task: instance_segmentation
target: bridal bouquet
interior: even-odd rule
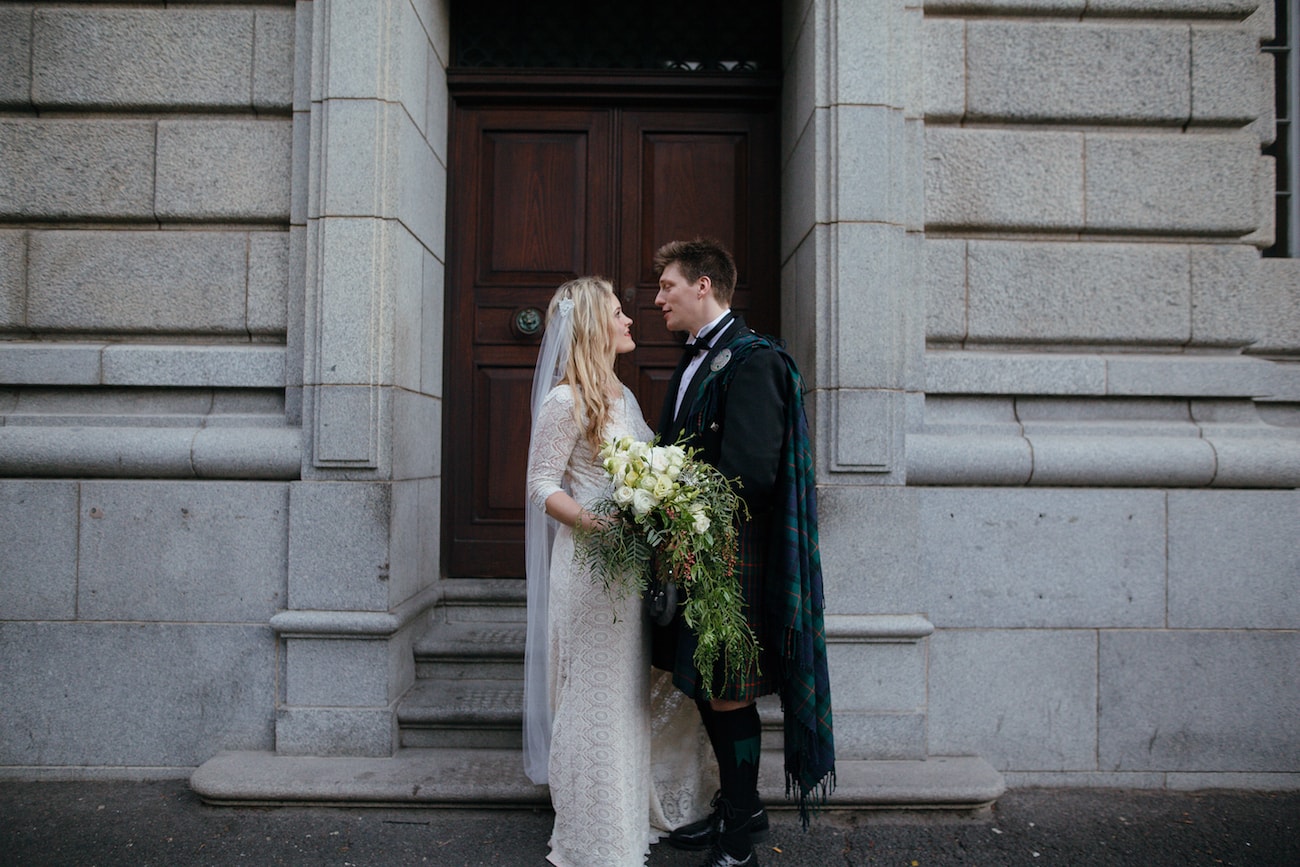
[[[605,443],[599,455],[612,483],[611,493],[588,508],[603,519],[597,529],[580,533],[579,555],[583,565],[594,573],[613,597],[624,598],[632,592],[644,593],[654,569],[663,580],[675,582],[686,593],[681,615],[699,638],[693,662],[705,679],[704,688],[707,695],[718,658],[734,673],[742,676],[757,659],[758,644],[742,613],[743,602],[735,573],[738,541],[736,519],[746,508],[732,485],[716,468],[696,458],[696,450],[675,445],[661,446],[627,436]]]

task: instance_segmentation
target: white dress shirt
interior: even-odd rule
[[[681,405],[690,384],[707,354],[706,350],[712,347],[721,332],[721,328],[715,333],[711,333],[707,342],[689,363],[683,372],[677,391],[674,413],[674,418],[680,413]],[[696,343],[699,335],[711,330],[730,313],[729,307],[719,316],[702,327],[686,341],[688,345]]]

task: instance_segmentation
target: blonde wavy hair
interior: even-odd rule
[[[602,445],[602,433],[610,417],[612,403],[611,392],[620,392],[622,387],[614,372],[615,348],[610,338],[611,299],[615,297],[612,285],[602,277],[586,276],[566,282],[558,288],[548,307],[547,314],[548,327],[555,319],[561,301],[568,299],[573,302],[571,339],[567,364],[560,382],[569,384],[575,390],[574,419],[584,427],[584,437],[594,450]]]

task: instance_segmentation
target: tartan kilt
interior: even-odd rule
[[[724,668],[720,659],[715,675],[712,699],[749,700],[778,691],[780,670],[779,639],[770,640],[763,633],[764,597],[763,586],[772,534],[771,512],[741,524],[738,533],[737,573],[745,608],[745,618],[760,643],[758,667],[751,665],[747,674],[736,681],[724,679]],[[679,613],[666,627],[652,626],[652,665],[672,673],[674,685],[691,699],[703,699],[701,677],[692,660],[698,640]]]

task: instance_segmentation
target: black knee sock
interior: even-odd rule
[[[724,712],[715,712],[716,725],[719,735],[715,750],[718,755],[720,765],[731,765],[730,786],[723,785],[722,795],[737,809],[751,811],[757,808],[757,789],[761,744],[761,723],[756,705],[750,705],[742,709]]]
[[[707,701],[697,701],[697,706],[718,766],[721,795],[725,796],[731,786],[729,784],[734,774],[733,750],[718,728],[718,712],[713,710]]]

